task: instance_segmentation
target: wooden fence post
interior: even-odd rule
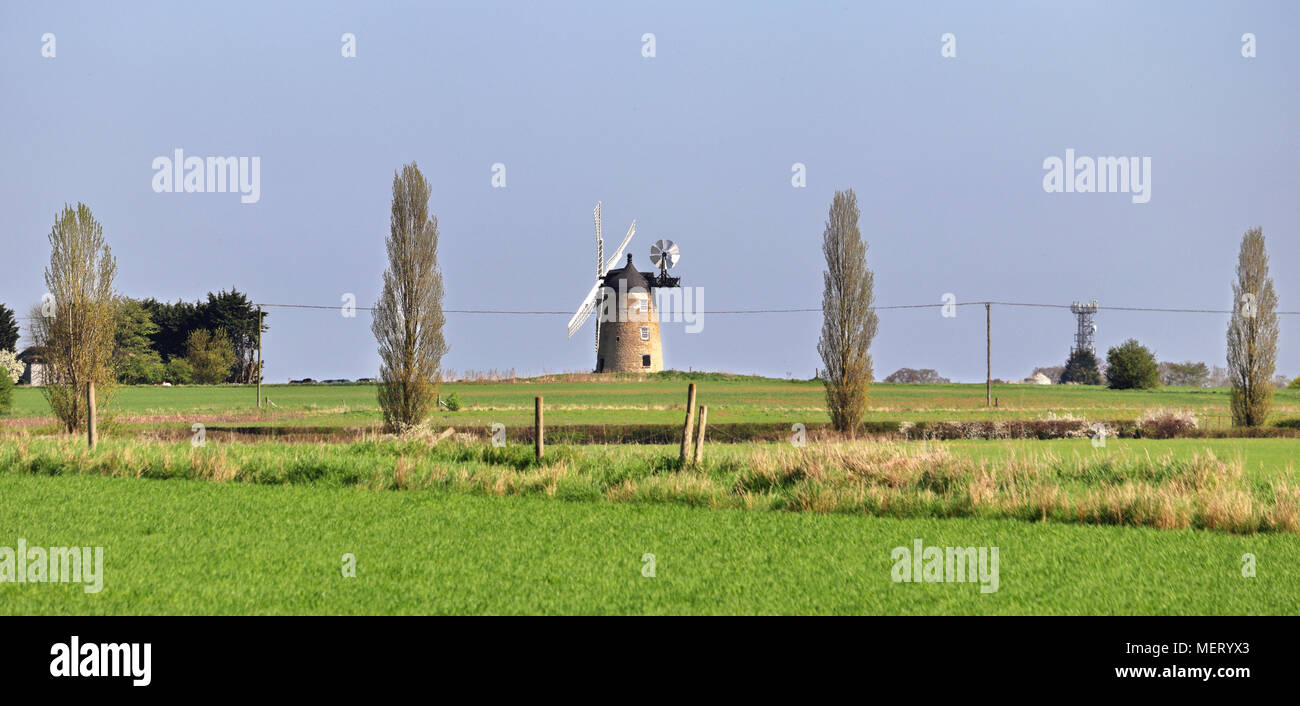
[[[538,460],[542,459],[544,452],[544,443],[543,436],[544,432],[543,417],[543,396],[535,396],[535,455]]]
[[[701,405],[699,408],[699,426],[694,441],[694,464],[698,465],[702,463],[703,455],[703,447],[706,430],[707,420],[707,406]]]
[[[688,390],[688,397],[683,435],[680,454],[680,459],[683,464],[687,463],[690,459],[692,439],[692,429],[694,422],[694,411],[696,395],[696,387],[695,383],[690,383]]]
[[[87,421],[88,445],[91,450],[97,447],[97,432],[96,417],[97,415],[94,382],[90,381],[87,386]]]

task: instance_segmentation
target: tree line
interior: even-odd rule
[[[878,320],[874,310],[873,273],[867,266],[866,249],[858,224],[860,214],[855,193],[851,190],[835,192],[821,239],[825,258],[823,302],[823,326],[817,348],[825,367],[819,375],[824,385],[831,424],[838,431],[854,434],[860,428],[867,406],[873,374],[870,347],[877,331]],[[1256,226],[1242,235],[1233,289],[1234,301],[1227,333],[1226,381],[1232,388],[1230,407],[1235,426],[1261,426],[1267,419],[1274,391],[1285,379],[1275,375],[1278,335],[1277,301],[1262,229]],[[1108,386],[1113,389],[1147,389],[1163,384],[1204,385],[1215,375],[1203,362],[1158,363],[1153,352],[1132,338],[1108,350],[1104,377],[1096,353],[1086,349],[1073,349],[1063,367],[1038,369],[1056,382]],[[886,382],[947,383],[935,370],[902,368],[886,378]],[[1291,384],[1300,388],[1300,377]]]
[[[96,408],[113,394],[115,384],[255,382],[263,375],[256,353],[259,334],[268,330],[263,313],[237,289],[208,294],[206,300],[169,302],[125,297],[115,291],[116,262],[99,223],[87,205],[80,203],[60,210],[48,237],[52,254],[45,275],[47,293],[29,316],[33,358],[44,366],[43,392],[53,411],[69,433],[87,427],[89,446],[96,446]],[[413,161],[394,174],[389,236],[386,240],[389,261],[372,323],[381,363],[377,396],[389,431],[403,431],[425,422],[437,404],[442,358],[445,353],[442,276],[437,262],[438,231],[436,218],[429,213],[430,185]],[[12,352],[20,338],[14,311],[0,305],[0,349],[10,353],[0,374],[0,412],[8,407],[11,391]]]
[[[247,296],[235,289],[208,294],[206,301],[165,303],[154,299],[139,300],[121,295],[113,289],[117,266],[100,224],[86,205],[79,203],[58,213],[48,238],[51,246],[50,263],[44,274],[48,292],[29,314],[30,360],[42,366],[44,381],[40,388],[55,415],[70,433],[88,425],[93,446],[95,406],[111,397],[116,384],[251,382],[258,374],[255,353],[259,313]],[[6,408],[19,332],[13,310],[0,304],[0,360],[8,374],[0,375],[0,405]]]
[[[209,292],[205,301],[167,303],[151,298],[140,300],[124,297],[120,299],[115,330],[113,359],[118,381],[125,384],[152,384],[166,382],[181,384],[251,383],[257,380],[258,309],[245,294],[232,287],[230,291]],[[262,332],[270,330],[262,313]]]
[[[108,307],[112,325],[112,350],[109,358],[112,377],[120,384],[186,384],[249,383],[255,381],[258,310],[246,295],[233,288],[228,291],[207,294],[206,300],[168,303],[152,298],[142,300],[116,295]],[[17,359],[20,328],[13,310],[0,302],[0,366],[8,369],[15,383],[23,368]],[[37,324],[32,331],[47,336],[46,345],[32,345],[30,352],[36,360],[43,361],[52,354],[44,348],[57,341],[51,337],[58,329]],[[51,308],[57,317],[57,298],[48,306],[39,305],[32,308],[31,319],[46,318]],[[263,313],[263,331],[269,330]]]

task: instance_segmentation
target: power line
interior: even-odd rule
[[[1233,310],[1123,306],[1098,306],[1099,311],[1119,311],[1165,313],[1185,313],[1231,315]],[[444,309],[443,313],[474,315],[509,315],[572,316],[572,311],[474,309]],[[704,311],[705,315],[743,315],[822,312],[822,307],[812,308],[775,308]],[[1068,304],[997,301],[952,302],[951,306],[998,306],[1030,308],[1070,309]],[[264,303],[258,306],[272,308],[309,309],[339,311],[346,307],[339,305],[327,305]],[[944,308],[950,304],[938,303],[893,305],[872,307],[878,311]],[[374,311],[375,307],[352,306],[353,311]],[[1275,314],[1293,316],[1300,315],[1300,311],[1279,311]],[[34,317],[15,317],[29,321]]]
[[[506,310],[464,309],[443,309],[443,313],[482,314],[525,315],[571,315],[573,312],[559,311],[540,311]],[[340,305],[277,304],[264,303],[258,305],[263,307],[330,310],[337,311],[347,308],[358,311],[374,311],[377,307],[365,307],[355,306],[347,307]]]
[[[1231,315],[1233,310],[1121,306],[1098,306],[1099,310],[1169,313],[1197,313]],[[573,315],[568,311],[542,311],[475,309],[443,309],[444,313],[483,315]],[[822,307],[812,308],[776,308],[729,310],[707,310],[702,313],[709,315],[734,315],[780,313],[799,313],[822,312]],[[1062,304],[999,301],[970,301],[953,303],[952,306],[999,306],[1033,308],[1069,309],[1070,305]],[[876,306],[875,311],[941,308],[949,305],[942,303]],[[342,310],[342,305],[268,304],[260,304],[265,307],[334,310]],[[1300,311],[1277,311],[1277,315],[1300,315]],[[376,307],[350,307],[360,311],[373,311]]]

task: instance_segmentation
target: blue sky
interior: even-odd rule
[[[64,202],[85,201],[101,221],[119,264],[118,290],[132,296],[192,300],[231,285],[267,303],[337,304],[346,292],[368,306],[380,291],[393,171],[416,159],[433,185],[448,308],[574,310],[593,278],[592,206],[603,200],[607,240],[639,221],[630,250],[646,270],[650,243],[668,237],[683,249],[675,274],[705,291],[705,326],[699,334],[664,325],[666,366],[809,377],[817,366],[818,313],[709,317],[708,310],[818,307],[821,299],[821,232],[834,189],[856,189],[879,304],[939,303],[940,297],[1059,303],[1096,297],[1102,305],[1227,309],[1239,237],[1251,225],[1264,227],[1282,310],[1300,310],[1298,223],[1300,7],[1292,3],[212,3],[6,3],[0,9],[0,94],[5,95],[0,143],[0,236],[5,254],[0,299],[22,313],[43,294],[49,225]],[[520,374],[591,369],[592,324],[569,340],[564,317],[450,316],[447,329],[450,369],[513,369]],[[271,309],[265,346],[269,380],[373,376],[378,365],[367,313],[348,320],[333,311]],[[930,367],[957,381],[984,379],[984,312],[968,307],[949,320],[932,310],[882,312],[873,352],[880,377],[900,367]],[[1164,358],[1223,364],[1226,316],[1101,312],[1098,347],[1136,337]],[[1075,322],[1066,310],[994,309],[994,377],[1015,378],[1067,357]],[[261,201],[242,205],[237,194],[154,193],[152,160],[178,148],[193,156],[260,156]],[[1081,155],[1151,157],[1151,201],[1135,205],[1127,194],[1045,193],[1043,161],[1069,148]],[[1300,317],[1283,317],[1279,372],[1300,375]],[[507,188],[492,188],[492,164],[505,164]],[[942,34],[956,36],[956,58],[940,56]],[[357,57],[341,56],[342,34],[356,35]],[[791,186],[791,165],[807,167],[807,187]],[[1240,55],[1246,32],[1256,34],[1257,57]],[[56,57],[40,54],[46,32],[55,34]],[[645,33],[655,34],[655,57],[641,55]]]

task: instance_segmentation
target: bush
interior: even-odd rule
[[[118,381],[124,384],[156,384],[162,382],[166,377],[166,367],[161,361],[156,352],[150,351],[148,355],[137,356],[124,362],[118,370]]]
[[[7,414],[11,408],[14,383],[7,373],[0,372],[0,415]]]
[[[1151,389],[1159,386],[1160,382],[1159,368],[1153,353],[1134,339],[1129,339],[1122,344],[1109,350],[1107,356],[1107,378],[1110,389]]]
[[[461,410],[461,402],[457,393],[453,392],[448,395],[444,401],[448,410],[453,412]]]
[[[901,368],[884,379],[885,383],[933,384],[948,384],[950,380],[941,376],[933,369],[921,369]]]
[[[0,349],[0,375],[7,374],[11,382],[16,384],[20,379],[25,369],[25,365],[17,359],[16,355],[13,351]]]
[[[1203,362],[1186,361],[1182,363],[1178,363],[1166,361],[1159,364],[1161,385],[1174,386],[1203,387],[1208,386],[1211,376],[1211,372],[1208,366]]]
[[[1070,355],[1059,378],[1060,384],[1071,383],[1091,385],[1101,385],[1103,381],[1095,354],[1088,350],[1074,350]]]
[[[1137,435],[1143,438],[1164,439],[1179,438],[1198,428],[1198,421],[1194,413],[1190,410],[1168,409],[1158,409],[1154,410],[1144,410],[1137,420]]]
[[[214,331],[199,329],[191,332],[187,340],[187,359],[192,367],[194,381],[200,384],[218,384],[226,381],[237,360],[232,345],[224,329],[219,328]]]
[[[164,379],[174,384],[189,384],[193,382],[194,376],[194,370],[191,364],[185,358],[175,357],[164,365]]]
[[[1300,389],[1300,376],[1298,376],[1291,380],[1287,387],[1289,389]]]

